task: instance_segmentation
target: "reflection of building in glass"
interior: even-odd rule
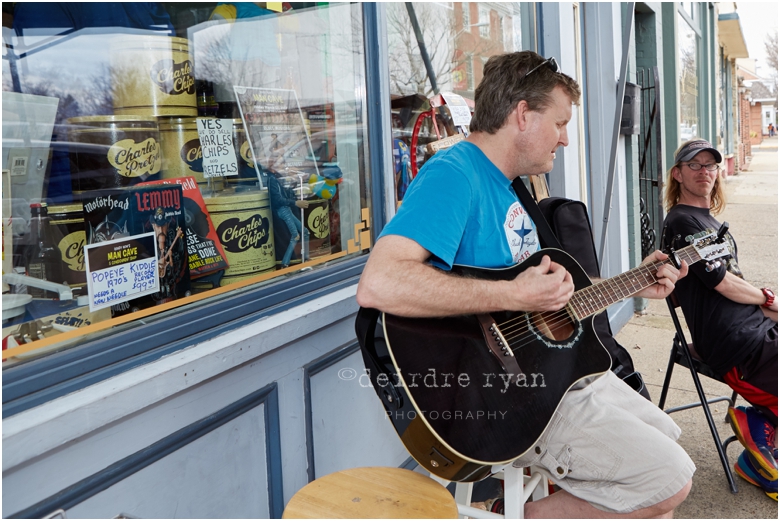
[[[519,24],[520,14],[517,7],[510,3],[464,3],[454,4],[455,17],[464,20],[464,24],[457,24],[456,27],[464,27],[464,31],[453,32],[454,47],[453,62],[453,91],[457,93],[473,99],[475,86],[481,81],[483,65],[489,57],[506,52],[520,50],[513,38],[505,39],[504,34],[513,35],[513,28]],[[466,27],[465,19],[478,19],[477,23]]]
[[[482,77],[482,64],[491,56],[509,51],[520,50],[519,27],[520,15],[519,6],[511,4],[487,2],[483,3],[455,3],[450,5],[417,3],[411,4],[417,20],[439,91],[451,91],[473,99],[474,89]],[[391,89],[394,94],[404,95],[420,93],[429,98],[434,93],[409,16],[407,5],[400,3],[387,5]]]

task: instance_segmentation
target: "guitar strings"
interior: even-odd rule
[[[529,313],[524,313],[519,316],[501,324],[499,327],[509,325],[511,326],[520,325],[520,331],[529,331],[526,336],[522,338],[522,332],[518,335],[510,336],[509,333],[518,331],[518,329],[511,330],[507,333],[502,333],[512,349],[513,352],[535,341],[537,337],[537,333],[528,329],[523,319],[528,320]],[[650,264],[640,266],[635,269],[637,273],[642,274],[643,278],[649,277],[652,282],[643,287],[648,287],[658,281],[654,273],[663,265],[670,263],[670,260],[664,261],[656,261]],[[556,322],[548,323],[548,330],[552,333],[560,330],[563,325],[572,323],[569,319],[568,311],[564,308],[547,316],[546,319],[561,319]],[[613,284],[610,278],[576,292],[572,299],[580,292],[584,295],[589,290],[598,289],[599,285],[609,285]],[[695,263],[702,258],[694,259],[687,250],[693,247],[688,247],[683,250],[679,250],[678,254],[684,254],[684,260],[689,263]],[[589,313],[586,318],[605,308],[600,306],[596,311],[585,309]],[[591,303],[583,302],[579,302],[580,305],[586,305],[589,309],[596,301],[590,299]],[[518,345],[518,342],[513,343],[509,342],[517,340],[521,342],[526,339],[530,339],[530,341]],[[628,274],[623,274],[612,279],[620,279]],[[624,282],[624,286],[623,290],[629,290]],[[620,286],[615,282],[615,286],[620,290]],[[634,290],[634,283],[631,282],[632,290]],[[642,273],[643,269],[646,273]]]
[[[612,290],[616,288],[620,292],[636,292],[635,284],[636,278],[631,284],[630,290],[624,282],[622,288],[616,283],[611,283],[609,279],[583,289],[575,293],[570,301],[574,303],[573,307],[582,309],[590,316],[609,306],[609,301],[600,297],[598,290],[600,285],[605,286]],[[557,331],[562,324],[570,323],[568,312],[565,308],[556,312],[548,312],[545,320],[563,319],[556,322],[547,323],[551,332]],[[513,333],[518,332],[518,328],[510,329],[518,325],[521,331],[528,313],[524,314],[500,325],[507,328],[503,333],[507,341],[516,339],[518,336],[509,336]],[[648,272],[642,274],[645,284],[648,278],[652,281],[648,286],[658,281],[649,269],[657,266],[647,265],[647,268],[641,268]],[[587,294],[595,292],[595,299]]]
[[[598,289],[598,286],[603,285],[609,281],[602,281],[592,286],[589,286],[578,291],[574,293],[571,300],[575,300],[575,304],[578,304],[582,306],[596,309],[600,309],[602,304],[604,304],[586,296],[584,296],[588,293],[592,293],[594,289]],[[524,314],[497,325],[500,329],[508,326],[516,325],[519,321],[522,321],[527,313]],[[647,285],[651,285],[657,281],[651,271],[646,274],[643,274],[649,276],[653,282]],[[577,299],[581,299],[584,298],[588,298],[591,302],[582,301],[576,302]],[[563,312],[564,315],[568,315],[568,313],[565,309],[560,310],[557,312],[550,312],[555,313]],[[626,285],[623,290],[627,290],[629,289]],[[598,307],[593,306],[593,304],[598,304]],[[648,269],[643,266],[642,269]],[[633,288],[634,284],[632,283],[632,290]],[[554,318],[553,314],[550,318]],[[633,292],[639,291],[638,289]],[[651,267],[649,264],[647,267]],[[654,268],[657,266],[651,266]],[[642,289],[640,286],[640,290]]]
[[[514,329],[508,329],[502,333],[513,352],[534,342],[538,334],[527,327],[527,320],[529,320],[529,313],[524,313],[497,326],[500,328],[520,326]],[[547,322],[548,330],[552,333],[559,331],[566,325],[573,324],[568,311],[565,308],[547,315],[544,320],[553,320],[553,322]],[[628,274],[623,274],[614,278],[622,282],[624,287],[622,290],[617,282],[612,282],[612,279],[608,279],[582,289],[573,295],[572,300],[579,299],[601,286],[605,286],[612,290],[612,283],[620,291],[627,291],[628,287],[620,278]],[[641,274],[644,278],[649,277],[652,282],[644,287],[648,287],[658,281],[653,272],[670,261],[656,261],[650,264],[644,265],[637,268],[637,273]],[[589,297],[584,298],[589,298],[589,302],[580,300],[574,303],[589,308],[593,308],[595,304],[603,304]],[[586,309],[589,313],[586,318],[605,308],[598,306],[595,311]],[[602,299],[597,291],[595,297]],[[643,289],[641,283],[638,291]],[[519,334],[513,335],[511,334],[519,331]],[[634,289],[633,281],[630,288]]]

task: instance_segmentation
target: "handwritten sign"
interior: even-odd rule
[[[238,176],[238,165],[233,142],[233,123],[231,119],[213,119],[197,118],[197,126],[202,153],[203,176],[207,178],[212,177]]]
[[[158,260],[157,243],[153,232],[84,246],[90,311],[94,311],[159,291]]]
[[[465,100],[459,95],[451,93],[442,93],[442,96],[446,102],[448,108],[452,117],[453,123],[456,126],[469,126],[471,119],[471,111]]]

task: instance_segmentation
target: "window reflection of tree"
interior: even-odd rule
[[[469,95],[469,85],[477,84],[479,78],[472,72],[469,78],[461,78],[466,72],[475,57],[490,56],[504,51],[502,37],[495,41],[483,36],[489,36],[489,10],[481,6],[485,13],[480,15],[480,25],[485,18],[485,26],[473,31],[474,26],[468,23],[471,18],[468,11],[469,3],[454,4],[451,10],[436,4],[414,3],[414,8],[438,86],[441,91],[454,91]],[[391,89],[393,93],[405,95],[418,93],[430,98],[434,94],[420,52],[404,3],[388,3],[387,8],[390,72]],[[457,83],[466,83],[459,89]]]
[[[72,53],[91,48],[99,38],[105,39],[105,35],[96,36],[86,35],[63,40],[65,45],[55,44],[48,48],[28,49],[27,54],[16,63],[21,93],[58,98],[60,100],[57,112],[56,123],[60,124],[70,117],[89,115],[113,114],[112,89],[109,64],[106,55],[100,55],[91,63],[84,62],[82,69],[64,68],[62,64]],[[3,78],[3,90],[14,91],[10,78],[7,84],[5,72]]]

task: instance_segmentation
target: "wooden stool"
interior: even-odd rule
[[[290,500],[283,513],[283,519],[312,518],[336,518],[345,519],[368,518],[382,519],[393,518],[458,518],[458,512],[456,502],[448,490],[431,478],[409,470],[390,467],[365,467],[343,470],[319,478],[300,489]]]

